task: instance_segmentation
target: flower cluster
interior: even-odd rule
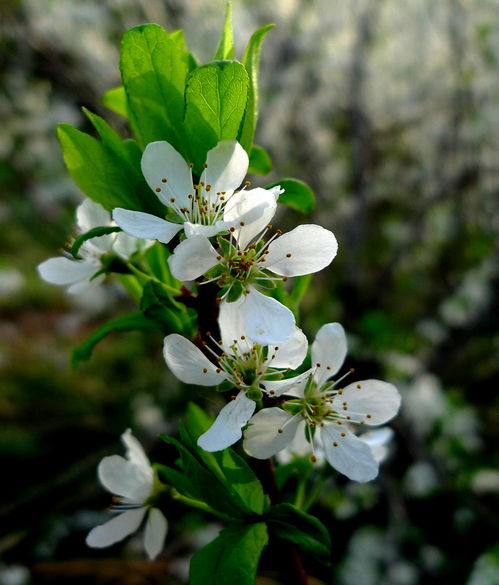
[[[39,273],[50,282],[70,285],[69,292],[80,292],[103,279],[110,254],[126,259],[155,240],[169,247],[166,268],[194,298],[204,285],[211,285],[213,305],[218,308],[217,333],[201,330],[195,343],[178,333],[168,334],[164,341],[164,358],[171,371],[181,382],[229,391],[228,400],[209,429],[198,438],[198,445],[207,452],[221,451],[243,438],[243,447],[248,455],[260,459],[311,454],[312,460],[325,459],[332,467],[354,481],[365,482],[375,478],[392,430],[385,428],[363,433],[363,427],[382,425],[397,414],[401,398],[395,386],[379,380],[366,380],[342,386],[342,381],[351,371],[337,378],[347,353],[346,335],[340,323],[323,324],[310,348],[306,336],[296,325],[294,313],[271,294],[273,290],[285,291],[288,278],[316,273],[329,265],[337,254],[338,246],[334,233],[316,224],[301,225],[284,234],[271,226],[282,188],[249,188],[249,182],[243,183],[249,163],[247,154],[237,141],[223,141],[209,151],[199,182],[193,181],[192,168],[168,142],[150,142],[143,153],[141,167],[147,184],[168,210],[165,217],[122,208],[113,209],[112,217],[97,205],[87,200],[77,209],[78,231],[85,235],[77,258],[52,258],[39,265]],[[110,510],[118,515],[89,533],[86,544],[100,548],[118,542],[139,528],[146,518],[144,548],[151,559],[161,551],[168,524],[156,504],[163,487],[140,445],[128,430],[121,437],[127,449],[127,458],[112,456],[102,459],[97,472],[103,487],[115,495]],[[90,237],[93,227],[117,226],[123,231]],[[310,353],[311,367],[306,365]],[[130,261],[129,269],[137,270]]]

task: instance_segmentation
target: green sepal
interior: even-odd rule
[[[324,525],[316,517],[306,513],[290,503],[281,503],[271,507],[266,517],[270,533],[283,540],[291,542],[320,562],[326,565],[330,565],[331,542],[329,533]]]
[[[191,59],[185,47],[183,35],[180,31],[169,35],[161,26],[154,24],[146,24],[129,29],[123,36],[121,48],[120,68],[127,99],[128,115],[132,129],[142,148],[152,141],[166,140],[188,160],[189,154],[184,138],[183,126],[185,81],[191,67]]]
[[[253,33],[243,56],[242,62],[248,73],[250,81],[248,96],[248,101],[243,123],[238,137],[239,141],[245,150],[250,154],[253,143],[258,114],[258,80],[260,57],[262,43],[267,32],[273,28],[273,23],[262,27]]]
[[[232,20],[232,3],[228,1],[227,5],[223,31],[216,51],[212,60],[226,60],[234,58],[234,46]]]
[[[162,331],[162,325],[154,320],[149,319],[140,312],[132,312],[107,321],[96,330],[81,344],[73,350],[71,359],[73,368],[76,368],[79,362],[90,359],[93,349],[101,340],[114,331]]]
[[[248,75],[242,64],[236,61],[221,60],[209,63],[192,71],[187,79],[185,95],[185,123],[184,128],[189,141],[191,156],[190,162],[194,163],[194,172],[197,176],[201,175],[208,151],[215,147],[219,141],[237,139],[246,108],[249,80]]]
[[[226,298],[227,303],[231,303],[237,301],[243,293],[244,289],[244,287],[242,283],[238,281],[234,281]]]
[[[268,152],[263,148],[257,145],[253,145],[250,152],[249,157],[249,166],[248,173],[253,174],[267,175],[272,169],[272,161],[270,156]]]
[[[259,561],[262,552],[268,542],[268,534],[266,525],[263,521],[251,524],[234,524],[222,530],[216,539],[196,552],[191,560],[189,578],[190,585],[235,585],[254,585]]]
[[[120,227],[116,226],[100,226],[94,228],[83,234],[77,237],[70,248],[70,252],[74,258],[78,258],[78,253],[82,245],[88,240],[93,238],[102,236],[117,232],[122,231]]]
[[[304,182],[296,179],[286,178],[270,184],[265,187],[267,189],[279,185],[285,190],[279,197],[279,202],[299,212],[309,214],[315,207],[315,195],[312,189]]]
[[[101,100],[103,105],[112,111],[128,119],[128,111],[126,95],[125,90],[123,86],[118,86],[120,87],[113,88],[104,93]]]

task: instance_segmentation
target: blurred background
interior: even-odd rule
[[[311,338],[323,322],[340,320],[349,334],[349,363],[360,378],[377,377],[396,383],[404,397],[389,455],[377,480],[364,486],[336,477],[327,482],[313,511],[330,528],[333,542],[333,568],[331,573],[305,559],[308,572],[322,582],[338,585],[498,585],[499,579],[498,357],[499,353],[498,258],[496,245],[499,228],[499,4],[493,0],[234,0],[234,27],[239,57],[254,29],[270,22],[277,24],[264,43],[261,76],[260,119],[256,139],[273,156],[274,170],[268,178],[254,177],[256,186],[290,175],[308,182],[317,191],[317,208],[310,218],[288,210],[281,211],[280,228],[313,221],[335,231],[341,250],[330,268],[317,275],[303,306],[302,327]],[[101,93],[119,84],[119,40],[127,27],[155,21],[169,30],[184,28],[190,49],[203,61],[216,50],[226,4],[221,0],[1,0],[0,7],[0,369],[0,449],[2,460],[0,515],[0,585],[60,583],[185,584],[189,555],[220,529],[195,513],[167,512],[171,527],[165,552],[154,564],[143,561],[140,536],[104,551],[89,550],[83,541],[89,528],[102,521],[110,498],[96,483],[95,468],[102,455],[122,452],[118,437],[129,425],[159,461],[165,449],[154,439],[157,432],[173,432],[187,399],[203,400],[203,391],[179,386],[163,363],[160,334],[115,333],[99,345],[92,360],[71,371],[70,351],[105,320],[133,309],[133,305],[113,282],[77,298],[39,279],[35,265],[58,252],[74,226],[74,211],[82,196],[65,170],[55,134],[56,124],[64,121],[90,132],[80,110],[82,105],[103,116],[125,135],[124,122],[100,104]],[[263,559],[261,583],[279,583]]]

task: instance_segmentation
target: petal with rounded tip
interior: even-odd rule
[[[185,281],[193,280],[201,276],[220,261],[220,257],[207,238],[201,235],[196,235],[183,241],[175,248],[174,252],[168,259],[168,263],[172,274],[180,280]]]
[[[212,149],[208,152],[206,162],[206,167],[201,176],[200,181],[206,185],[211,185],[211,190],[206,194],[208,199],[212,193],[215,199],[217,193],[225,191],[228,197],[240,186],[247,172],[249,161],[247,153],[237,141],[231,140],[225,140],[220,142]]]
[[[235,228],[233,235],[237,242],[239,249],[244,250],[247,246],[257,235],[261,233],[270,222],[275,214],[277,207],[275,195],[273,192],[260,188],[241,191],[232,196],[224,211],[224,221],[227,222]],[[241,227],[241,223],[245,224]]]
[[[343,364],[347,353],[347,342],[345,332],[340,323],[329,323],[324,325],[320,328],[312,345],[311,352],[312,365],[317,367],[314,378],[319,388],[325,383],[328,378],[335,375]]]
[[[401,401],[401,397],[396,387],[389,383],[378,380],[371,379],[353,383],[344,388],[341,395],[334,399],[340,401],[344,406],[344,413],[351,416],[352,422],[362,422],[368,425],[377,425],[382,424],[393,418],[397,413],[399,409]]]
[[[167,141],[158,141],[147,144],[141,160],[141,166],[143,174],[149,186],[155,193],[163,204],[171,208],[192,208],[192,199],[194,192],[191,170],[181,155]],[[170,201],[173,197],[174,202]]]
[[[302,419],[300,416],[294,416],[287,412],[277,407],[262,409],[254,415],[250,421],[249,426],[244,434],[243,449],[251,456],[260,459],[265,459],[269,458],[289,445],[295,436],[298,425]]]
[[[129,210],[121,208],[117,208],[113,210],[113,219],[125,232],[137,238],[148,239],[155,239],[163,243],[169,243],[174,236],[183,228],[182,224],[173,223],[148,213]]]
[[[85,233],[96,227],[107,226],[111,224],[111,218],[109,212],[105,210],[102,206],[89,199],[86,199],[77,207],[76,214],[78,228],[81,233]]]
[[[162,512],[156,508],[150,508],[145,527],[144,538],[144,548],[148,556],[149,560],[154,560],[162,550],[167,532],[168,528],[168,523]]]
[[[308,347],[308,342],[306,337],[300,328],[296,328],[295,332],[287,339],[277,346],[269,346],[267,367],[278,368],[285,368],[296,369],[302,363],[306,356]]]
[[[392,429],[388,427],[385,427],[368,431],[359,436],[359,439],[364,442],[369,446],[376,461],[380,462],[384,460],[388,453],[388,449],[387,445],[392,438],[394,433]]]
[[[63,285],[72,284],[89,278],[100,268],[93,263],[85,261],[74,260],[64,257],[55,257],[47,260],[38,265],[37,269],[42,279],[50,283],[58,285]]]
[[[242,429],[247,423],[253,414],[256,407],[256,403],[245,396],[245,391],[240,391],[236,398],[223,407],[210,429],[198,438],[198,445],[207,451],[211,452],[223,450],[238,441],[242,435]]]
[[[184,383],[206,386],[214,386],[219,384],[225,380],[227,376],[224,371],[217,372],[216,366],[190,341],[178,334],[169,334],[164,341],[164,357],[167,364],[174,375]]]
[[[296,327],[294,315],[289,309],[273,298],[262,294],[253,287],[250,287],[250,292],[244,298],[240,306],[242,313],[246,334],[252,341],[261,345],[279,344],[290,337],[294,332]]]
[[[354,435],[344,427],[336,427],[334,422],[321,428],[321,436],[326,458],[328,461],[336,470],[345,475],[350,479],[359,482],[366,482],[375,478],[378,473],[379,464],[375,459],[369,446]],[[342,431],[346,436],[341,436]]]
[[[147,510],[147,507],[134,509],[121,513],[105,523],[92,529],[87,536],[86,540],[86,544],[93,548],[102,548],[110,546],[122,540],[126,537],[135,532],[139,527]]]
[[[126,456],[129,461],[147,469],[151,467],[150,462],[141,444],[132,434],[131,429],[127,429],[121,436],[121,440],[124,445],[126,449]]]
[[[270,253],[266,255],[265,267],[279,275],[290,276],[295,276],[314,273],[328,266],[337,254],[338,245],[334,233],[318,225],[308,224],[299,226],[272,241],[268,247]]]
[[[233,354],[233,350],[231,346],[233,346],[235,341],[240,352],[245,352],[250,351],[253,346],[251,340],[246,337],[245,332],[243,315],[240,310],[240,306],[244,299],[242,296],[236,301],[231,303],[225,302],[220,303],[220,307],[218,321],[221,334],[222,345],[225,351],[229,354]]]
[[[99,480],[106,490],[112,493],[126,498],[135,503],[143,503],[150,494],[153,483],[153,472],[151,468],[136,464],[118,455],[111,455],[103,458],[99,464],[98,469],[98,474]]]

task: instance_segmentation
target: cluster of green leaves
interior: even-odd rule
[[[178,449],[180,456],[177,469],[157,464],[158,472],[174,489],[174,497],[188,505],[198,508],[223,519],[227,524],[216,539],[195,553],[191,563],[190,574],[190,585],[228,584],[237,581],[243,585],[253,585],[261,553],[271,538],[281,539],[311,555],[315,559],[326,564],[329,562],[330,541],[329,533],[319,520],[289,503],[272,503],[264,493],[262,484],[243,458],[230,448],[214,453],[207,452],[197,446],[197,438],[210,427],[213,421],[197,406],[190,404],[187,410],[185,424],[180,424],[180,440],[163,434],[162,439]]]

